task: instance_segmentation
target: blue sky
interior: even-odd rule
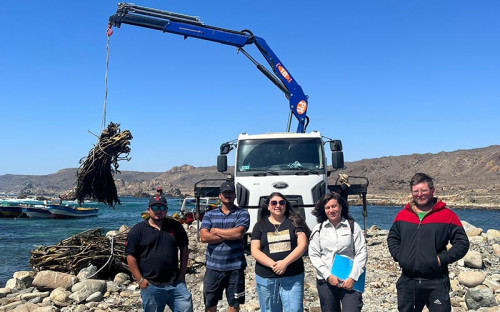
[[[309,97],[309,131],[318,130],[328,137],[342,140],[346,161],[354,161],[366,158],[467,149],[499,144],[500,96],[500,2],[496,1],[260,1],[163,1],[143,0],[134,2],[139,5],[201,17],[206,24],[235,30],[250,29],[256,35],[265,39]],[[200,166],[215,165],[220,143],[234,139],[242,132],[254,134],[287,130],[288,101],[280,91],[260,73],[248,59],[232,47],[123,24],[110,39],[110,60],[108,78],[107,121],[117,122],[133,133],[131,161],[120,163],[120,170],[163,171],[185,164]],[[99,134],[105,93],[106,33],[108,17],[116,12],[117,1],[29,1],[5,1],[2,6],[0,64],[1,135],[0,174],[49,174],[64,168],[78,167],[80,158],[86,156],[97,140],[90,132]],[[253,46],[246,49],[260,62],[265,62]]]

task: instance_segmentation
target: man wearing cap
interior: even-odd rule
[[[185,279],[188,257],[188,237],[182,225],[175,220],[166,218],[168,207],[166,197],[157,195],[149,199],[148,209],[149,218],[135,225],[129,232],[125,251],[129,267],[134,279],[138,282],[141,292],[144,312],[157,311],[164,311],[166,304],[173,312],[184,311],[193,312],[192,296],[185,283]],[[180,250],[180,267],[178,256]]]
[[[223,207],[209,211],[204,215],[200,232],[201,242],[208,243],[206,255],[206,271],[204,279],[204,298],[206,311],[213,312],[217,311],[217,302],[222,299],[223,290],[225,290],[228,304],[228,311],[232,312],[239,311],[239,305],[244,303],[245,299],[245,283],[244,270],[246,267],[243,236],[249,228],[250,219],[248,211],[240,208],[233,204],[236,196],[234,182],[224,182],[220,187],[219,198]]]

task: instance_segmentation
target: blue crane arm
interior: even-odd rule
[[[308,104],[308,100],[301,87],[295,80],[264,39],[254,36],[249,30],[237,31],[206,25],[198,17],[171,12],[144,7],[129,3],[119,3],[117,12],[109,18],[109,25],[119,27],[123,24],[126,24],[148,28],[170,33],[181,35],[185,38],[191,37],[215,42],[236,47],[255,64],[257,68],[283,92],[289,101],[291,114],[295,116],[298,121],[297,133],[305,133],[308,122],[307,112]],[[254,44],[266,60],[272,69],[272,72],[258,62],[243,49],[243,47],[250,44]],[[290,121],[289,119],[288,131],[290,126]]]

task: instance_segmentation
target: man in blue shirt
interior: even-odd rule
[[[243,236],[249,228],[250,218],[248,212],[234,205],[235,195],[236,197],[234,183],[230,182],[224,182],[220,187],[219,198],[222,204],[221,208],[209,211],[204,215],[200,232],[201,242],[208,243],[206,255],[206,271],[204,279],[204,298],[206,311],[211,312],[217,311],[217,302],[222,299],[222,294],[225,289],[226,296],[229,307],[228,312],[239,312],[239,305],[244,303],[245,299],[245,284],[244,271],[247,265],[245,261]]]

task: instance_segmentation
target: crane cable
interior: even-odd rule
[[[110,38],[113,33],[112,26],[111,24],[108,24],[108,27],[106,31],[107,39],[107,43],[106,47],[107,53],[106,61],[105,82],[105,91],[104,102],[102,119],[101,124],[101,131],[103,131],[106,127],[106,115],[107,105],[108,85],[108,78],[109,58],[110,53],[109,48],[109,46]]]

